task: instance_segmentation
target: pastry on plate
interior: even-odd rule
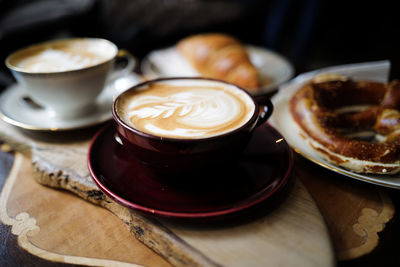
[[[327,161],[357,173],[384,174],[395,174],[400,172],[400,81],[395,80],[390,83],[384,83],[372,81],[355,81],[343,76],[328,74],[315,78],[301,87],[292,97],[289,103],[290,113],[296,123],[299,133],[312,149]]]
[[[260,90],[261,83],[257,70],[250,60],[245,48],[238,40],[226,34],[213,33],[207,34],[200,34],[187,37],[178,42],[177,46],[178,50],[202,76],[212,78],[224,80],[237,85],[253,92]]]

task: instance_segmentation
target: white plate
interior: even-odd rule
[[[99,96],[92,111],[79,117],[70,119],[63,119],[51,117],[48,112],[41,107],[37,107],[30,101],[24,89],[16,83],[8,88],[0,95],[0,116],[5,122],[23,129],[41,131],[59,131],[74,130],[91,126],[102,123],[112,118],[111,109],[114,97],[134,85],[140,82],[140,77],[134,74],[130,74],[120,78],[105,87],[103,91]]]
[[[280,90],[272,99],[274,106],[274,111],[269,121],[273,125],[279,130],[289,144],[296,152],[315,163],[321,166],[333,171],[355,179],[374,184],[388,187],[400,189],[400,175],[393,175],[387,176],[383,175],[361,174],[352,172],[332,164],[323,159],[315,152],[314,152],[299,134],[295,127],[298,127],[295,121],[293,120],[289,110],[289,101],[293,94],[298,90],[299,86],[293,83],[289,83],[281,88]]]
[[[245,46],[251,61],[258,71],[263,81],[263,77],[267,77],[272,81],[270,84],[263,86],[261,90],[255,94],[263,94],[272,91],[285,82],[292,78],[294,74],[294,68],[285,58],[276,53],[269,50],[253,46],[249,45]],[[141,67],[142,73],[149,78],[184,76],[201,76],[182,55],[175,47],[170,47],[163,49],[153,51],[142,60]]]

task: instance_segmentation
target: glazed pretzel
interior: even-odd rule
[[[301,134],[315,151],[329,161],[355,172],[364,173],[395,174],[400,171],[400,81],[396,80],[388,84],[370,81],[354,81],[342,76],[331,76],[317,77],[306,84],[295,93],[290,102],[290,112],[298,126]]]

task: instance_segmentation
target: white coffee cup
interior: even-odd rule
[[[50,116],[62,118],[74,118],[84,115],[92,110],[96,99],[102,91],[106,83],[132,71],[136,63],[135,58],[123,50],[118,50],[117,46],[108,40],[97,38],[72,38],[68,39],[55,40],[33,45],[17,51],[7,57],[5,63],[16,79],[33,101],[42,106],[48,111]],[[113,68],[115,60],[122,57],[126,59],[128,63],[123,69],[118,71]]]

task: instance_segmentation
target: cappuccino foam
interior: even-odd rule
[[[193,84],[154,83],[147,86],[141,90],[131,91],[124,95],[120,100],[117,107],[117,113],[127,124],[143,132],[162,137],[194,139],[211,137],[229,132],[240,127],[250,120],[255,110],[255,106],[252,100],[247,94],[233,86],[225,85],[210,81],[211,82],[192,82]]]
[[[47,72],[61,72],[81,69],[96,65],[106,61],[112,58],[115,52],[113,47],[111,45],[100,40],[90,40],[72,39],[74,40],[60,41],[56,41],[31,47],[16,54],[11,63],[15,66],[25,71],[36,73]]]

